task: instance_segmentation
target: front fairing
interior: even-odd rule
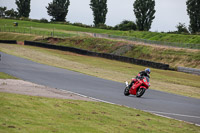
[[[148,79],[148,77],[144,77],[143,80],[143,85],[148,88],[150,87],[149,77]]]
[[[135,95],[136,95],[137,91],[138,88],[142,85],[142,81],[140,80],[136,80],[136,81],[132,86],[129,91],[130,94]]]

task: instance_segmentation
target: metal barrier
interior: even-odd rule
[[[15,40],[0,40],[0,44],[1,43],[13,44],[17,44],[17,41]]]
[[[200,75],[200,69],[189,68],[183,67],[179,67],[178,66],[177,71],[182,72],[189,73],[193,74]]]

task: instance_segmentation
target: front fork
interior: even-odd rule
[[[130,84],[126,81],[125,83],[127,88],[128,86],[130,90],[130,88],[131,88],[134,82],[137,82],[135,81],[137,80],[133,79]]]

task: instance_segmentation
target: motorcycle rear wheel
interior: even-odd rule
[[[136,94],[136,97],[141,97],[145,92],[145,88],[139,88]]]
[[[124,95],[127,96],[131,95],[130,94],[129,91],[129,87],[126,87],[124,91]]]

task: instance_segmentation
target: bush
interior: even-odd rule
[[[108,27],[104,24],[99,24],[95,27],[102,29],[106,29]]]
[[[123,21],[119,24],[114,27],[115,30],[120,30],[127,31],[132,30],[136,30],[137,28],[136,24],[132,21],[125,20]]]
[[[103,29],[112,30],[114,28],[112,26],[108,26],[105,24],[99,24],[95,27],[98,28]]]
[[[184,24],[180,23],[176,26],[177,30],[177,33],[182,34],[180,33],[184,33],[188,34],[189,32],[187,28],[184,23],[182,23]]]
[[[71,25],[82,27],[87,28],[91,28],[93,26],[91,26],[77,22],[75,23],[74,23]]]
[[[39,20],[41,21],[39,22],[44,23],[48,23],[48,20],[44,18],[43,18]]]
[[[66,25],[71,24],[67,21],[64,22],[60,21],[52,21],[51,19],[51,23],[56,24],[62,24]]]

